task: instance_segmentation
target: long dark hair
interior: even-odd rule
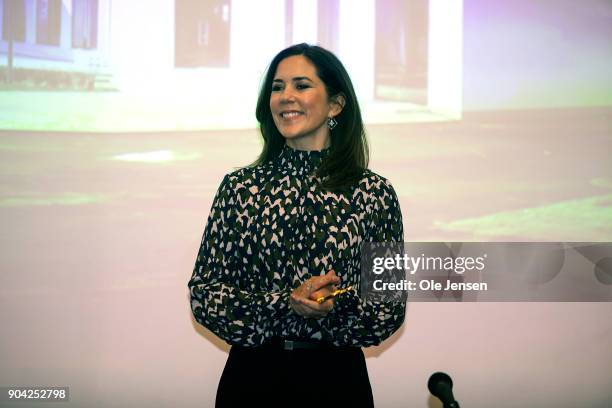
[[[331,52],[319,46],[303,43],[288,47],[275,56],[269,66],[259,94],[256,110],[256,117],[260,125],[260,130],[264,143],[262,152],[252,166],[266,163],[278,157],[285,143],[285,139],[278,130],[274,122],[270,107],[270,100],[274,76],[280,62],[287,57],[298,55],[302,55],[314,65],[317,74],[324,84],[329,99],[342,94],[345,101],[342,111],[335,118],[339,124],[330,132],[330,153],[317,169],[316,176],[322,181],[321,186],[327,190],[344,190],[359,181],[368,165],[369,157],[369,151],[359,106],[349,75],[339,59]]]

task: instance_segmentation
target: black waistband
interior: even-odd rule
[[[310,349],[314,350],[329,349],[337,348],[330,343],[312,340],[295,340],[276,338],[274,338],[270,341],[263,345],[266,347],[284,350],[288,351],[302,349]]]

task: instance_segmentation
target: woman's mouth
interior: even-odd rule
[[[303,115],[303,112],[297,111],[285,111],[280,113],[280,115],[283,120],[290,121],[294,120],[298,118],[302,115]]]

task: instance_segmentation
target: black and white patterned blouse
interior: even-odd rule
[[[350,194],[338,194],[321,190],[312,172],[329,153],[328,149],[321,151],[301,151],[285,146],[276,160],[256,167],[240,169],[225,176],[214,199],[189,286],[191,295],[191,306],[195,319],[229,344],[251,347],[261,345],[273,337],[329,341],[338,346],[364,346],[377,345],[398,329],[404,320],[405,306],[403,302],[388,303],[365,301],[359,298],[360,266],[360,245],[364,242],[403,242],[403,232],[401,212],[395,191],[386,179],[368,170]],[[332,268],[341,280],[338,287],[352,286],[356,289],[337,298],[333,310],[324,318],[305,318],[293,312],[289,305],[289,294],[309,277],[326,274]]]

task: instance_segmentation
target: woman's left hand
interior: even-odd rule
[[[333,308],[334,304],[333,298],[321,303],[316,302],[315,299],[321,296],[325,296],[332,293],[335,289],[340,280],[336,275],[334,270],[330,270],[326,275],[313,277],[306,281],[292,292],[290,299],[290,306],[296,313],[304,317],[317,318],[325,317]]]

